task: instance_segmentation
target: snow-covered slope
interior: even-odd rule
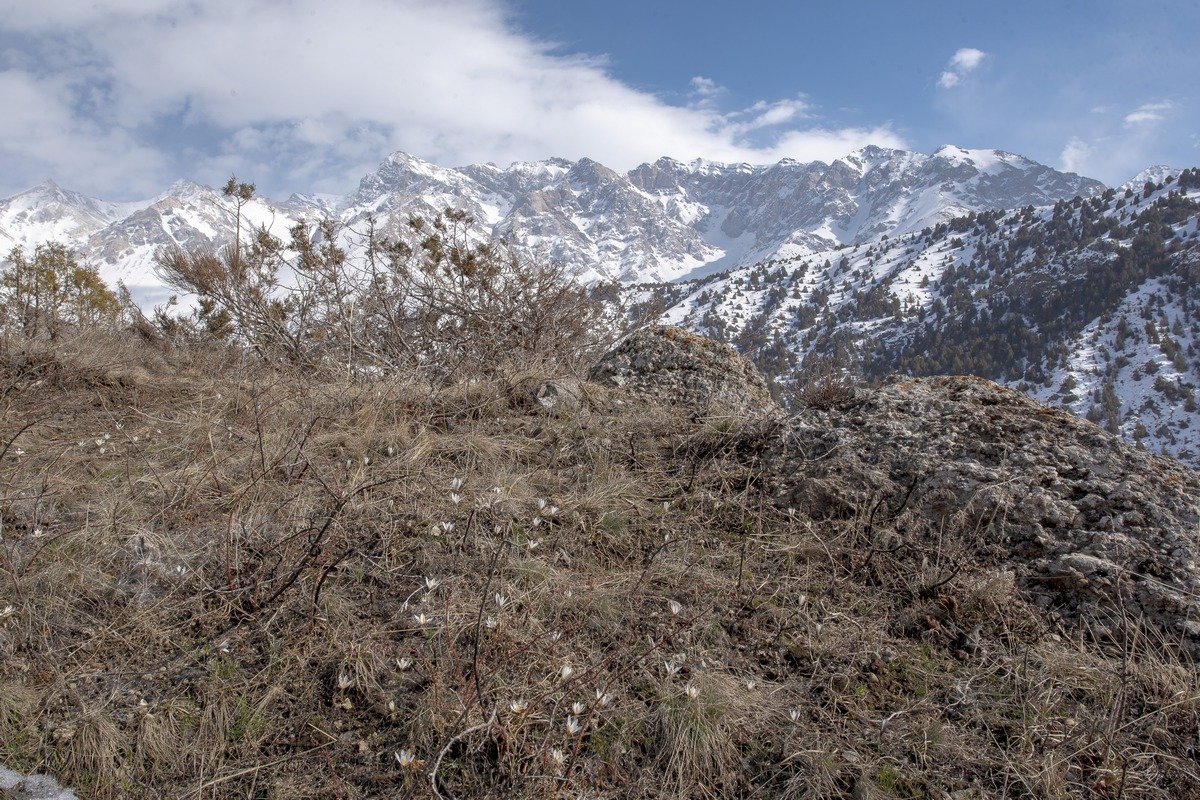
[[[500,167],[487,163],[449,170],[399,152],[387,158],[348,195],[340,198],[295,195],[280,203],[258,198],[246,209],[252,224],[269,224],[279,236],[298,218],[334,216],[360,234],[371,216],[383,231],[399,232],[411,214],[429,216],[449,206],[468,211],[477,221],[477,236],[502,237],[526,253],[563,260],[582,281],[613,280],[625,283],[670,280],[753,263],[773,256],[793,256],[920,229],[965,212],[1045,204],[1064,197],[1095,195],[1105,187],[1093,180],[1058,172],[1024,158],[998,151],[966,150],[947,146],[930,155],[868,146],[830,164],[787,160],[769,166],[661,159],[623,174],[587,158],[575,162],[559,159]],[[57,238],[77,246],[111,280],[121,279],[133,286],[153,287],[152,253],[163,244],[214,246],[232,241],[234,218],[230,203],[210,188],[182,180],[150,203],[117,205],[66,192],[49,182],[0,203],[0,244],[32,244]]]
[[[733,341],[785,380],[797,366],[828,358],[866,375],[970,373],[992,378],[1025,390],[1042,401],[1063,406],[1127,436],[1200,467],[1200,414],[1196,397],[1200,371],[1200,170],[1170,171],[1157,181],[1148,172],[1118,191],[1043,207],[971,214],[919,231],[788,259],[778,259],[698,281],[630,290],[635,297],[659,296],[671,305],[664,319]]]

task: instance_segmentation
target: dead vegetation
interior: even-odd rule
[[[652,407],[595,388],[583,412],[551,417],[521,399],[537,373],[497,374],[438,388],[416,380],[314,376],[266,366],[229,349],[158,348],[95,332],[50,343],[5,341],[0,356],[0,763],[25,771],[49,771],[87,797],[748,798],[1200,797],[1200,693],[1194,668],[1130,619],[1124,641],[1101,645],[1024,600],[1006,571],[982,558],[975,525],[931,524],[898,498],[883,498],[844,518],[821,520],[765,501],[755,457],[770,426]]]

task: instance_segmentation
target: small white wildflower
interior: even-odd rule
[[[26,451],[20,448],[16,448],[14,452],[17,457],[24,456]]]
[[[217,645],[217,649],[223,653],[229,653],[231,649],[230,641],[228,639],[224,639],[221,643]]]
[[[679,673],[680,669],[680,665],[672,661],[664,662],[664,668],[668,676],[673,676]]]
[[[0,619],[4,619],[11,616],[15,613],[15,609],[13,605],[6,605],[0,612]]]
[[[398,763],[403,767],[410,767],[416,760],[415,755],[411,749],[403,748],[395,753],[395,757]]]
[[[508,602],[508,598],[501,593],[494,593],[494,601],[496,605],[500,608],[504,608]]]
[[[188,571],[188,569],[185,565],[179,564],[174,567],[174,571],[178,577],[182,577],[186,575]]]
[[[440,584],[440,580],[434,577],[426,576],[424,579],[424,585],[427,591],[434,591]]]
[[[605,707],[609,705],[613,699],[611,694],[607,693],[602,688],[597,688],[595,691],[595,697],[597,704],[601,707]]]
[[[664,514],[669,511],[670,507],[670,501],[663,501],[661,505],[662,510]]]
[[[387,706],[389,712],[394,713],[398,710],[394,700],[389,700]]]
[[[559,766],[565,765],[566,756],[563,750],[559,748],[553,748],[550,752],[551,759]]]
[[[455,492],[459,491],[464,486],[465,480],[461,477],[456,477],[451,480],[450,485],[450,489]]]
[[[757,687],[757,681],[752,679],[746,681],[746,686],[747,690],[752,691]]]
[[[462,496],[454,491],[448,496],[453,504],[458,505],[462,500]]]
[[[44,536],[46,534],[42,528],[38,527],[33,530],[32,535],[35,538],[39,538]]]
[[[557,630],[550,633],[549,636],[551,642],[558,642],[562,636],[562,632]]]
[[[536,528],[540,526],[542,521],[540,517],[534,517],[531,521],[531,527]]]
[[[495,629],[498,625],[497,619],[489,615],[484,622],[486,628],[491,629]]]
[[[673,599],[668,601],[668,605],[670,613],[674,616],[678,616],[681,612],[683,608],[681,603]]]
[[[432,617],[424,612],[420,612],[413,616],[413,620],[420,626],[424,626],[432,622]]]
[[[352,677],[347,671],[341,671],[338,676],[337,683],[339,690],[344,690],[351,687],[354,682]]]
[[[563,665],[560,670],[560,678],[563,680],[567,680],[573,675],[575,670],[572,666],[568,665]]]
[[[440,523],[440,527],[443,532],[448,534],[454,530],[456,526],[454,522],[450,521],[443,521]]]
[[[664,533],[663,539],[664,543],[669,543],[673,537],[669,531]]]
[[[541,543],[541,539],[531,539],[526,542],[526,546],[527,550],[531,551],[537,549]]]
[[[571,736],[579,733],[582,727],[577,717],[573,716],[568,716],[566,723],[566,729]]]
[[[386,447],[386,455],[390,457],[394,456],[395,450],[391,444]]]
[[[412,658],[408,656],[404,656],[396,659],[395,662],[398,668],[402,671],[408,670],[414,662]]]
[[[686,687],[685,691],[688,697],[693,700],[697,699],[700,693],[699,688],[694,685],[690,684]]]
[[[793,723],[797,723],[801,716],[801,712],[799,708],[794,708],[789,711],[789,715],[790,719]]]
[[[577,701],[572,704],[572,711],[574,715],[578,716],[584,714],[582,713],[586,710],[586,706],[583,702]]]
[[[528,703],[522,699],[510,702],[509,709],[512,713],[520,715],[525,713],[528,709]]]
[[[539,510],[540,511],[544,510],[547,506],[546,500],[542,498],[538,498],[536,502]]]

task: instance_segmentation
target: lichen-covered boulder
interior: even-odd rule
[[[778,504],[818,517],[857,519],[916,537],[921,527],[937,536],[957,530],[971,542],[971,558],[1011,568],[1024,591],[1095,631],[1116,630],[1120,618],[1145,619],[1157,627],[1165,639],[1200,651],[1200,476],[1174,460],[1151,455],[1066,412],[1043,406],[1017,391],[975,377],[939,377],[901,381],[875,390],[859,390],[854,402],[825,409],[806,409],[789,419],[764,459],[765,478]],[[905,546],[903,539],[888,546]]]
[[[602,385],[618,387],[651,400],[669,405],[688,407],[710,416],[760,416],[780,413],[779,408],[771,396],[764,378],[750,362],[729,346],[677,327],[652,325],[625,338],[618,347],[603,357],[590,374],[591,380]]]

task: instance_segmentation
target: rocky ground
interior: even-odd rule
[[[912,527],[966,526],[975,533],[977,550],[957,557],[1007,566],[1034,602],[1117,639],[1121,620],[1143,619],[1168,641],[1196,652],[1200,644],[1200,527],[1200,477],[1174,460],[1149,454],[1068,413],[1043,406],[1016,391],[972,376],[899,381],[878,389],[859,389],[826,408],[806,407],[791,418],[764,462],[776,502],[821,516],[850,517],[869,507],[877,526],[885,516],[896,522],[895,531],[879,543],[880,553],[905,547]],[[950,557],[918,579],[927,583],[942,580],[962,565]]]
[[[317,378],[247,361],[235,352],[155,347],[118,338],[4,346],[0,367],[0,763],[9,793],[24,775],[51,774],[85,798],[189,798],[761,798],[1188,798],[1200,796],[1200,689],[1197,685],[1197,474],[1131,447],[1091,425],[983,380],[939,377],[869,388],[828,381],[801,391],[791,414],[773,402],[761,377],[730,349],[674,328],[650,328],[627,339],[588,376],[507,372],[442,388],[405,380]]]

